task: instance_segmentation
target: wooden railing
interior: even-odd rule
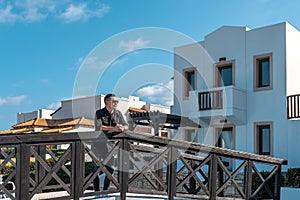
[[[287,118],[290,119],[300,118],[300,94],[296,95],[287,96]]]
[[[144,134],[129,132],[122,133],[109,138],[109,151],[106,158],[100,159],[96,156],[98,150],[90,147],[96,142],[105,140],[106,136],[100,132],[81,132],[76,133],[27,134],[21,135],[0,135],[0,152],[2,157],[0,161],[0,169],[3,174],[7,166],[11,166],[11,171],[4,175],[4,179],[0,186],[2,194],[11,199],[20,199],[24,200],[36,198],[41,195],[46,195],[48,199],[78,199],[102,194],[119,193],[121,199],[126,200],[126,193],[132,193],[164,195],[168,199],[172,200],[176,197],[191,199],[222,199],[226,197],[230,199],[258,199],[264,197],[271,199],[280,199],[280,188],[281,166],[287,162],[284,160],[205,145]],[[101,170],[112,181],[108,190],[95,192],[92,186],[93,180]],[[64,144],[66,148],[60,156],[55,153],[53,147],[58,144]],[[114,173],[110,173],[106,166],[111,160],[114,165]],[[15,182],[15,190],[6,188],[9,181]],[[50,196],[54,194],[60,194],[59,198]],[[89,166],[95,166],[93,171]]]
[[[212,91],[200,92],[198,96],[199,108],[200,112],[201,110],[205,110],[222,109],[223,107],[223,90],[214,90],[216,91]]]

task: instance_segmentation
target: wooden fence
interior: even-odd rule
[[[286,164],[285,160],[236,151],[205,145],[131,132],[121,133],[108,139],[108,155],[104,158],[99,160],[97,149],[92,148],[95,142],[105,140],[106,136],[100,132],[82,132],[78,133],[65,133],[6,135],[0,136],[0,151],[1,155],[0,168],[4,179],[0,184],[1,195],[11,199],[20,199],[25,200],[35,198],[39,195],[46,195],[54,192],[61,193],[61,197],[55,197],[51,199],[74,199],[118,192],[122,200],[126,200],[126,193],[133,193],[163,195],[168,199],[172,200],[177,197],[191,199],[260,199],[264,198],[275,199],[280,199],[281,164]],[[111,181],[109,190],[94,192],[92,182],[101,170]],[[54,151],[56,145],[63,145],[66,149],[58,156]],[[114,172],[110,173],[107,167],[108,163],[113,163]],[[13,181],[15,188],[7,187]],[[9,173],[3,173],[9,169]]]

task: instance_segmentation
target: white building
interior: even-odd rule
[[[300,32],[288,23],[284,22],[277,24],[254,29],[243,27],[224,26],[205,36],[203,41],[175,48],[174,53],[174,105],[171,113],[185,116],[200,123],[202,127],[197,130],[182,129],[184,133],[194,133],[194,140],[199,142],[242,151],[272,156],[288,160],[288,166],[283,166],[284,170],[293,167],[300,167],[300,144],[300,121],[288,119],[287,114],[292,115],[292,111],[287,109],[287,96],[300,94],[300,55]],[[293,101],[289,105],[290,109],[297,101]],[[298,100],[297,110],[296,114],[300,115]]]
[[[97,96],[92,96],[65,100],[61,101],[61,107],[56,110],[40,109],[36,111],[25,113],[17,112],[17,124],[12,126],[13,129],[9,130],[0,131],[0,134],[22,133],[37,132],[55,132],[94,131],[94,118],[96,110],[105,107],[104,100],[105,95],[99,95]],[[130,122],[129,112],[133,112],[158,111],[162,113],[169,114],[170,112],[170,107],[157,104],[147,104],[143,101],[140,101],[139,97],[134,96],[130,96],[126,98],[115,97],[119,102],[117,109],[121,111],[126,121]],[[154,129],[150,126],[142,126],[138,125],[134,127],[134,131],[141,132],[145,132],[154,134]]]
[[[22,123],[29,120],[37,118],[52,119],[52,118],[51,114],[55,111],[54,110],[48,109],[41,109],[34,111],[25,113],[19,112],[17,114],[17,123]]]
[[[104,100],[105,95],[100,95],[96,96],[92,96],[73,99],[61,101],[61,107],[56,110],[52,115],[52,119],[58,119],[71,118],[84,117],[90,119],[94,119],[95,114],[96,110],[105,107]],[[156,104],[147,104],[143,101],[140,101],[139,97],[133,96],[129,96],[128,98],[124,98],[116,97],[119,101],[117,109],[120,110],[124,117],[129,121],[129,112],[130,108],[144,109],[148,111],[158,111],[164,113],[170,113],[170,107]]]

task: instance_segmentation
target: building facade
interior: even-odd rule
[[[17,113],[17,124],[13,125],[11,130],[0,131],[0,134],[28,133],[35,132],[75,132],[94,131],[94,118],[96,110],[105,107],[104,100],[105,95],[99,95],[97,96],[91,96],[66,100],[61,101],[61,106],[56,110],[40,109],[36,111],[24,113],[21,112]],[[133,123],[130,117],[130,113],[151,112],[158,112],[166,114],[170,114],[170,108],[171,107],[157,104],[148,104],[144,101],[140,101],[139,97],[133,96],[129,96],[128,98],[116,97],[119,102],[117,109],[121,111],[127,122],[133,126]],[[135,131],[140,132],[150,133],[154,134],[154,128],[150,126],[135,125],[132,129]]]
[[[205,36],[203,41],[175,48],[174,53],[174,105],[171,113],[185,116],[201,124],[201,129],[182,129],[181,131],[194,137],[188,139],[203,143],[243,151],[282,158],[288,160],[288,166],[284,168],[300,167],[299,153],[300,149],[298,142],[300,138],[300,120],[291,120],[288,116],[291,112],[287,107],[287,96],[300,94],[300,81],[298,77],[300,73],[300,56],[296,54],[300,51],[300,32],[287,22],[277,24],[254,29],[244,27],[224,26]],[[295,100],[290,104],[295,104]],[[296,105],[295,109],[300,109]]]

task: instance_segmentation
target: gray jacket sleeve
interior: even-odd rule
[[[118,123],[124,126],[128,126],[128,123],[125,121],[123,116],[121,112],[118,110]]]
[[[101,127],[101,123],[102,125],[101,120],[102,119],[97,119],[97,115],[95,115],[95,121],[94,119],[95,123],[95,131],[100,131]]]

